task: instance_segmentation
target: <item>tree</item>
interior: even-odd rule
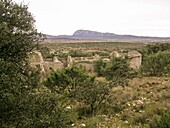
[[[0,0],[0,66],[0,123],[0,127],[34,127],[32,128],[39,127],[67,127],[67,124],[63,123],[65,121],[62,117],[60,111],[58,110],[55,101],[57,99],[43,93],[40,95],[34,92],[36,88],[39,83],[39,74],[36,69],[32,70],[33,69],[29,66],[27,54],[37,47],[37,41],[41,41],[42,37],[40,33],[38,33],[34,25],[35,21],[31,13],[27,9],[29,8],[25,5],[21,4],[17,4],[11,0]],[[45,108],[50,108],[47,112]],[[54,119],[57,122],[53,123]],[[55,115],[51,113],[53,111]]]

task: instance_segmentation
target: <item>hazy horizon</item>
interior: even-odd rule
[[[143,36],[166,37],[170,37],[170,0],[85,0],[87,1],[79,0],[47,0],[13,0],[18,3],[23,2],[24,4],[28,4],[29,10],[35,18],[36,22],[36,27],[40,32],[51,35],[72,35],[75,31],[80,29],[87,30],[102,32],[107,32],[111,33],[120,34]]]

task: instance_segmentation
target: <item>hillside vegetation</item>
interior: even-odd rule
[[[170,43],[153,44],[153,45],[125,43],[101,43],[63,44],[51,44],[39,45],[38,42],[40,42],[45,38],[42,34],[37,32],[34,24],[35,20],[26,5],[16,3],[11,0],[0,0],[0,7],[0,80],[0,127],[3,128],[80,128],[128,128],[170,128],[170,82]],[[42,59],[38,60],[39,56],[34,56],[35,51],[39,54],[41,52],[46,60],[50,59],[54,56],[58,56],[63,62],[69,54],[76,57],[90,57],[99,54],[103,57],[107,56],[111,56],[110,61],[96,60],[93,64],[95,70],[92,72],[88,72],[85,67],[75,64],[63,67],[59,70],[50,70],[51,74],[46,74],[40,70],[41,66],[37,65],[33,68],[30,61],[44,61]],[[117,58],[111,54],[115,50],[121,50],[122,51],[134,50],[138,50],[143,56],[142,64],[139,70],[130,68],[127,57]],[[55,61],[60,62],[56,57]],[[34,58],[29,60],[29,56]]]

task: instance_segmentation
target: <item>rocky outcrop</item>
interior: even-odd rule
[[[115,51],[110,54],[110,56],[121,57],[123,58],[128,57],[129,62],[128,60],[128,62],[130,67],[134,69],[139,69],[141,65],[142,61],[142,56],[138,51],[134,50],[133,51],[125,52],[119,52]]]
[[[111,33],[103,33],[94,31],[84,30],[76,30],[78,31],[74,32],[73,36],[74,38],[87,39],[98,39],[113,38],[117,36],[118,35]]]
[[[125,40],[130,41],[150,41],[148,42],[157,41],[164,41],[162,42],[168,41],[168,42],[170,41],[170,37],[155,37],[141,36],[127,35],[123,35],[111,33],[104,33],[95,31],[85,30],[81,30],[83,29],[79,30],[78,30],[73,33],[73,35],[62,35],[56,36],[46,35],[47,39],[51,40],[60,39],[60,40],[63,39],[75,40],[80,39],[107,39],[105,40],[110,39],[114,39],[122,41],[122,40],[125,41]]]
[[[41,53],[42,52],[34,51],[30,53],[29,54],[29,61],[31,66],[36,68],[36,67],[40,68],[41,72],[43,73],[47,73],[53,71],[55,71],[59,69],[62,69],[64,66],[62,62],[57,59],[59,58],[55,57],[54,56],[53,61],[44,61],[42,56]]]

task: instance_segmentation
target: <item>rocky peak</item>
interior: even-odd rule
[[[74,32],[73,37],[84,38],[103,38],[116,36],[116,34],[110,33],[103,33],[95,31],[85,30],[78,30]]]

